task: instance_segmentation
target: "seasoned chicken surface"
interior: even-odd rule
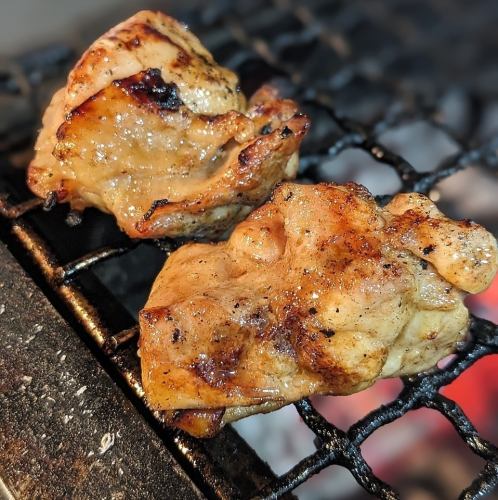
[[[295,102],[279,98],[275,90],[267,86],[260,89],[247,104],[238,87],[238,79],[234,73],[217,65],[210,54],[187,28],[165,14],[143,11],[115,27],[96,41],[84,54],[69,75],[66,87],[56,93],[44,115],[43,126],[36,144],[36,154],[28,169],[28,186],[40,197],[54,196],[58,202],[70,202],[74,210],[92,206],[114,214],[121,228],[131,237],[140,238],[171,236],[218,236],[267,198],[276,183],[295,176],[298,163],[297,150],[309,126],[309,118],[299,113]]]
[[[365,188],[356,184],[337,185],[333,184],[303,185],[286,183],[277,188],[271,200],[238,225],[227,242],[212,244],[187,244],[172,254],[154,283],[148,302],[140,313],[142,378],[150,406],[165,411],[168,422],[198,436],[213,435],[224,423],[255,412],[271,410],[311,394],[350,394],[367,387],[380,378],[411,374],[428,369],[453,350],[467,332],[468,312],[462,300],[467,292],[479,292],[489,285],[498,267],[496,240],[484,228],[470,221],[454,221],[445,217],[428,198],[419,194],[399,194],[384,208],[380,208]]]

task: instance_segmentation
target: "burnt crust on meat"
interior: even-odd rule
[[[113,81],[113,84],[124,89],[139,102],[145,105],[154,105],[161,111],[177,112],[184,104],[180,97],[178,86],[172,82],[167,83],[162,79],[160,70],[156,68],[151,68],[144,72],[126,79]]]

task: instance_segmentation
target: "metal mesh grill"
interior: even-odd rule
[[[264,81],[273,80],[286,94],[299,101],[313,119],[313,130],[303,148],[299,177],[304,181],[339,180],[322,168],[348,150],[362,150],[379,166],[389,166],[400,180],[400,191],[418,191],[429,195],[440,181],[472,165],[496,176],[498,133],[484,126],[486,113],[497,101],[498,75],[494,64],[498,38],[491,36],[498,20],[498,10],[492,1],[477,2],[421,1],[296,2],[277,0],[270,2],[221,1],[211,5],[176,6],[172,13],[187,21],[219,61],[237,70],[248,93]],[[304,422],[317,436],[317,451],[277,479],[253,457],[249,449],[238,444],[244,466],[259,471],[237,487],[223,468],[213,464],[208,458],[214,447],[229,447],[236,434],[228,428],[218,440],[206,445],[179,432],[169,433],[179,456],[211,497],[226,498],[249,496],[272,499],[284,495],[332,463],[348,468],[361,486],[380,498],[398,498],[396,491],[375,476],[361,455],[360,446],[378,427],[390,423],[414,409],[425,407],[437,410],[450,421],[470,449],[486,461],[485,467],[460,498],[472,499],[492,490],[498,482],[498,449],[479,435],[457,404],[438,393],[440,388],[452,381],[481,357],[498,352],[498,326],[473,316],[470,329],[472,338],[447,367],[406,379],[397,400],[374,411],[344,432],[325,420],[306,399],[295,405]],[[121,258],[138,246],[156,245],[167,253],[176,246],[172,241],[146,242],[126,241],[122,238],[62,265],[63,252],[52,252],[53,239],[47,236],[47,216],[56,234],[67,230],[62,227],[60,218],[35,213],[43,206],[41,200],[29,200],[11,205],[3,201],[2,215],[12,222],[4,225],[4,238],[15,238],[29,253],[51,287],[63,301],[71,316],[81,323],[111,367],[122,376],[137,397],[144,402],[135,343],[137,331],[117,301],[100,302],[91,268],[104,260]],[[0,77],[0,93],[15,112],[7,126],[0,123],[0,146],[10,166],[3,188],[21,200],[22,190],[13,164],[24,163],[23,148],[33,137],[33,118],[40,111],[36,104],[45,100],[51,80],[64,74],[75,53],[66,46],[60,46],[4,64]],[[382,134],[421,120],[446,136],[459,150],[422,172],[382,142]],[[449,120],[443,103],[449,87],[454,90],[463,109],[458,120]],[[110,316],[125,318],[119,330],[107,323]],[[90,210],[91,224],[101,224],[100,217]],[[383,204],[393,193],[377,198]],[[43,208],[51,208],[49,199]]]

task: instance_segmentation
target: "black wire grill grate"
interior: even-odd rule
[[[498,167],[498,127],[485,129],[486,111],[498,102],[498,73],[493,65],[498,39],[490,36],[498,19],[498,10],[492,1],[470,2],[437,0],[416,2],[386,1],[329,2],[316,0],[304,3],[279,0],[264,2],[257,0],[251,3],[222,1],[208,5],[187,5],[174,14],[187,21],[219,61],[239,71],[244,89],[250,92],[263,82],[271,79],[284,93],[299,101],[313,119],[313,130],[302,150],[300,176],[303,181],[335,180],[333,174],[325,180],[322,165],[353,149],[365,152],[377,165],[384,164],[395,172],[400,182],[399,190],[433,194],[439,182],[468,167],[477,167],[494,177]],[[226,476],[226,472],[206,458],[205,445],[179,432],[171,433],[172,442],[210,496],[220,498],[280,498],[323,469],[334,464],[346,467],[364,489],[380,498],[393,499],[400,496],[374,474],[361,455],[360,446],[375,430],[422,406],[438,411],[449,420],[471,451],[486,460],[484,469],[460,496],[464,499],[478,498],[498,485],[498,449],[480,436],[458,405],[438,392],[483,356],[498,352],[498,326],[473,316],[470,325],[471,338],[446,368],[404,379],[402,390],[395,400],[371,413],[344,432],[325,420],[306,399],[295,404],[301,418],[316,435],[317,451],[276,479],[264,468],[242,487]],[[50,201],[28,200],[11,205],[4,199],[0,213],[9,221],[9,233],[31,256],[51,287],[142,402],[143,400],[136,353],[137,327],[131,324],[117,330],[107,325],[97,300],[87,289],[84,278],[96,264],[125,255],[139,246],[154,244],[167,253],[176,247],[172,241],[149,242],[125,241],[98,248],[63,265],[31,215],[42,208],[50,209]],[[2,64],[0,75],[0,94],[27,114],[17,113],[6,128],[0,121],[0,149],[10,165],[19,160],[19,153],[31,139],[38,101],[43,100],[45,82],[63,75],[74,55],[66,45]],[[431,170],[421,171],[393,150],[383,145],[382,134],[421,120],[446,136],[456,146],[457,152],[445,156]],[[449,87],[455,91],[464,110],[457,121],[448,120],[443,101]],[[3,188],[15,196],[22,190],[8,179]],[[246,450],[242,462],[251,463],[251,452]],[[380,204],[388,200],[392,193],[377,197]],[[228,439],[236,439],[233,431],[228,430]]]

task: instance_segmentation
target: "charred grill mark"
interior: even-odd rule
[[[192,363],[191,368],[196,375],[198,377],[211,386],[217,388],[224,386],[229,380],[235,376],[243,350],[242,346],[229,350],[220,350],[209,356],[205,355]]]
[[[301,317],[297,313],[292,313],[287,316],[284,323],[289,331],[290,339],[295,356],[300,364],[306,367],[313,372],[319,374],[327,378],[330,382],[330,387],[340,387],[354,377],[352,373],[347,373],[340,363],[336,363],[328,354],[325,354],[322,343],[319,336],[320,333],[329,339],[336,333],[330,329],[324,329],[317,331],[311,331],[304,325]]]
[[[199,52],[194,50],[194,54],[207,66],[210,67],[214,67],[214,63],[207,58],[204,54],[199,53]]]
[[[291,331],[284,328],[282,329],[278,329],[273,344],[276,351],[289,357],[293,359],[297,359],[296,351],[292,343],[291,335],[292,335]]]
[[[173,40],[167,35],[159,31],[155,28],[149,24],[143,23],[138,23],[132,26],[137,32],[142,33],[146,37],[154,39],[165,42],[173,46],[178,50],[179,54],[182,54],[182,58],[185,62],[185,64],[189,64],[192,58],[184,48],[179,44]]]
[[[156,68],[151,68],[125,79],[115,80],[113,84],[122,89],[139,102],[143,104],[153,104],[161,111],[166,111],[177,112],[184,103],[179,96],[179,90],[175,83],[167,83],[162,79],[160,70]],[[105,88],[89,98],[65,116],[65,120],[57,130],[56,137],[58,141],[63,141],[66,137],[67,130],[70,123],[76,117],[83,116],[91,110],[92,103],[104,93]],[[60,150],[55,148],[54,155],[57,159],[64,160],[64,150]]]
[[[295,358],[295,352],[291,342],[291,331],[283,325],[277,325],[272,326],[268,329],[261,335],[257,339],[263,341],[269,341],[272,343],[273,347],[278,353],[290,356]]]
[[[154,200],[151,205],[151,206],[144,215],[143,218],[144,221],[148,221],[152,216],[157,209],[161,207],[163,207],[169,204],[170,203],[168,199],[157,199],[159,200]]]
[[[297,358],[299,357],[299,351],[301,347],[301,339],[305,329],[301,318],[295,311],[291,305],[284,307],[284,311],[285,316],[282,323],[282,327],[277,328],[275,332],[279,334],[277,338],[280,342],[284,341],[284,344],[288,350],[287,353]]]
[[[172,64],[172,66],[176,68],[182,68],[190,64],[191,60],[190,56],[185,52],[183,51],[179,51],[176,59]]]
[[[168,111],[177,112],[184,103],[179,96],[179,89],[175,83],[167,83],[162,79],[160,70],[156,68],[151,68],[125,79],[115,81],[114,84],[125,90],[138,101],[145,104],[153,103],[162,111]]]

